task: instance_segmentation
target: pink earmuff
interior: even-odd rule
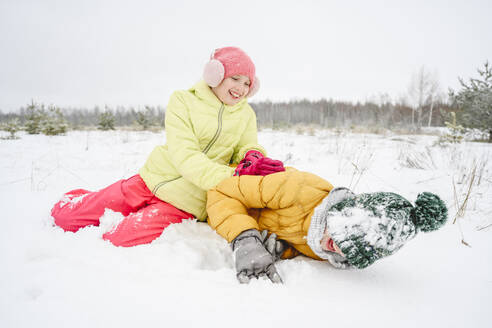
[[[260,82],[258,78],[258,77],[255,76],[255,82],[254,80],[253,86],[249,91],[247,95],[248,98],[250,98],[254,96],[258,91],[260,87]]]
[[[206,83],[211,87],[215,87],[219,85],[222,81],[224,77],[225,71],[225,69],[223,65],[220,61],[215,59],[211,59],[205,66],[203,74],[203,77]]]

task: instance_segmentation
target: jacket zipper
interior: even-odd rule
[[[207,153],[215,142],[216,142],[220,134],[222,127],[222,117],[225,106],[222,104],[219,111],[218,120],[218,127],[216,132],[214,136],[207,146],[205,148],[203,151],[204,154],[208,154]]]
[[[153,194],[155,195],[158,189],[164,185],[168,183],[178,179],[182,177],[180,176],[169,180],[164,181],[159,183],[153,188],[152,193]]]
[[[205,148],[203,151],[204,154],[208,154],[207,153],[215,142],[216,142],[219,136],[222,129],[222,117],[225,106],[222,104],[219,111],[218,120],[218,127],[216,132],[214,136],[207,146]],[[155,195],[158,189],[164,185],[168,183],[178,179],[182,177],[180,176],[173,179],[164,181],[159,183],[153,188],[152,193]]]

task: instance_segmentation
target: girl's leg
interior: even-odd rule
[[[79,189],[68,192],[64,196],[53,208],[51,213],[55,221],[55,224],[61,227],[66,231],[76,231],[88,225],[99,225],[99,219],[103,215],[106,208],[119,212],[126,216],[130,213],[136,211],[147,204],[154,197],[138,174],[126,180],[121,180],[99,191],[95,192]]]
[[[191,219],[195,217],[191,214],[180,210],[169,204],[154,197],[154,198],[149,204],[138,211],[130,214],[119,223],[113,230],[108,232],[103,235],[103,239],[108,240],[116,246],[122,246],[127,247],[149,243],[160,236],[165,228],[171,224],[180,222],[185,219]]]

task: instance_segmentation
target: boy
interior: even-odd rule
[[[327,181],[313,174],[289,168],[287,171],[266,176],[239,176],[226,179],[208,192],[207,212],[209,225],[229,242],[234,251],[237,276],[241,283],[247,283],[251,278],[266,275],[274,282],[282,282],[273,263],[280,258],[289,258],[302,254],[318,260],[326,260],[338,268],[364,268],[385,256],[393,254],[420,231],[426,232],[436,230],[445,224],[447,217],[447,208],[438,196],[427,192],[418,195],[415,206],[399,195],[386,192],[372,193],[356,195],[346,188],[335,188]],[[272,233],[267,238],[267,232]]]

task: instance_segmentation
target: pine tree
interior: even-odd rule
[[[21,130],[21,127],[17,118],[13,118],[15,119],[12,119],[6,123],[3,123],[0,127],[1,129],[10,133],[10,135],[5,139],[18,139],[18,137],[16,135],[17,132]]]
[[[148,129],[150,125],[150,121],[149,120],[145,114],[146,113],[138,112],[137,111],[136,118],[136,122],[141,126],[143,130],[147,130]]]
[[[115,125],[115,119],[114,115],[111,111],[107,111],[102,113],[99,115],[98,129],[103,130],[115,130],[114,123]]]
[[[42,133],[46,135],[57,135],[65,133],[68,129],[68,125],[60,109],[60,108],[54,106],[50,106],[44,116],[40,123],[40,128]]]
[[[152,108],[148,106],[145,106],[145,112],[140,111],[136,113],[136,122],[141,126],[143,130],[148,130],[151,125],[152,125],[153,117],[153,112],[154,112]]]
[[[444,135],[439,138],[439,144],[456,143],[461,143],[464,137],[465,128],[461,125],[457,124],[455,111],[450,113],[451,121],[452,122],[446,121],[445,122],[447,129],[448,127],[448,132]]]
[[[450,90],[450,97],[454,105],[460,109],[458,113],[458,120],[464,127],[471,128],[475,128],[489,134],[488,142],[492,142],[492,67],[490,67],[488,62],[485,62],[483,70],[477,69],[480,76],[480,79],[470,78],[469,80],[469,84],[465,83],[460,77],[461,90],[456,93],[452,90]]]
[[[25,121],[25,129],[27,133],[32,134],[38,134],[41,132],[41,128],[40,124],[46,114],[44,110],[44,105],[35,104],[33,100],[30,105],[29,104],[26,110]]]

